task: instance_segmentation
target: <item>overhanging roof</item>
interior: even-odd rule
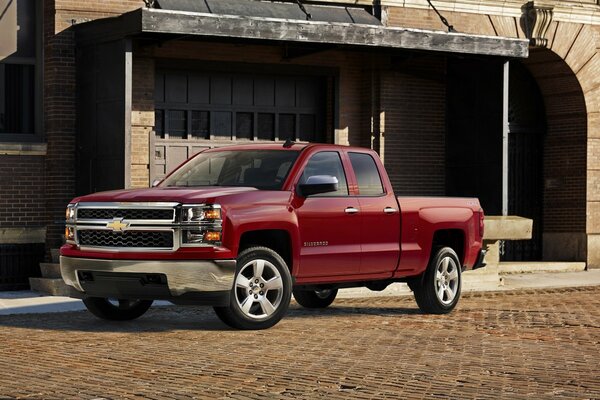
[[[365,24],[300,20],[263,17],[232,15],[142,8],[117,17],[98,20],[78,25],[78,43],[82,45],[119,38],[150,34],[174,35],[194,37],[219,38],[273,42],[316,43],[354,47],[392,49],[403,49],[522,58],[528,57],[528,40],[518,39],[402,28],[396,28]]]

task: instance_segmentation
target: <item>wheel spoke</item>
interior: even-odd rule
[[[237,278],[236,281],[236,285],[237,287],[247,289],[249,286],[250,281],[245,276],[240,273]]]
[[[443,274],[440,270],[436,270],[436,282],[440,282],[442,278]]]
[[[262,277],[264,269],[265,262],[266,261],[258,259],[260,260],[256,260],[253,265],[254,276],[255,278],[259,278]]]
[[[262,297],[259,301],[259,305],[260,304],[263,311],[266,315],[270,315],[275,311],[275,307],[273,305],[266,297]]]
[[[454,295],[454,293],[452,289],[449,286],[445,288],[445,292],[447,296],[447,301],[451,301],[453,299]]]
[[[283,284],[282,280],[280,276],[275,276],[265,283],[264,289],[267,290],[277,290],[282,288]]]
[[[248,295],[240,305],[242,310],[245,314],[249,314],[251,306],[253,305],[254,301],[254,299],[252,295]]]
[[[443,285],[442,287],[441,284],[438,288],[437,292],[439,300],[442,301],[443,301],[444,291]]]
[[[457,268],[453,268],[451,272],[449,274],[449,279],[452,280],[456,280],[454,279],[458,278],[458,272]]]
[[[449,258],[447,257],[445,258],[444,258],[442,262],[443,272],[447,272],[448,270]]]

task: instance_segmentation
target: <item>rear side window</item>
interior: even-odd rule
[[[381,179],[374,159],[369,154],[349,152],[349,156],[356,177],[359,190],[359,195],[375,196],[384,194],[384,191]]]
[[[308,177],[316,175],[327,175],[336,177],[338,180],[338,189],[336,192],[324,193],[318,196],[348,196],[348,188],[343,166],[339,154],[336,152],[319,152],[310,158],[301,177],[299,184],[305,183]]]

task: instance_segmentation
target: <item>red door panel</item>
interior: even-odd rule
[[[351,275],[359,273],[361,256],[360,235],[360,213],[346,213],[347,208],[359,209],[358,201],[351,197],[340,198],[310,197],[296,210],[298,215],[300,230],[300,265],[298,273],[300,277]]]

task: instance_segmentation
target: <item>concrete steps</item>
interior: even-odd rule
[[[498,273],[503,275],[510,274],[536,273],[541,272],[577,272],[586,270],[586,262],[545,262],[541,261],[539,262],[501,262],[499,265]]]
[[[30,285],[32,291],[38,292],[46,295],[57,296],[69,296],[74,293],[74,289],[69,286],[65,284],[62,278],[29,278]]]
[[[40,263],[40,268],[42,276],[42,277],[47,278],[61,278],[60,268],[60,264],[58,263]]]
[[[40,263],[40,268],[42,277],[30,278],[29,279],[31,290],[47,295],[58,296],[69,296],[73,293],[74,289],[64,283],[60,274],[59,253],[59,249],[52,249],[51,252],[52,258],[52,262],[48,263]]]

